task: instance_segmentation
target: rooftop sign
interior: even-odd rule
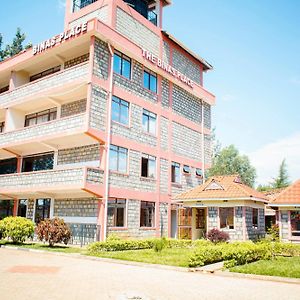
[[[142,56],[151,62],[158,67],[162,69],[174,77],[186,84],[192,88],[194,87],[194,82],[189,78],[185,75],[180,72],[170,65],[150,52],[142,48]]]
[[[33,47],[33,55],[43,52],[48,49],[54,47],[58,44],[62,43],[64,41],[68,40],[73,37],[77,36],[87,31],[87,22],[85,22],[74,27],[47,40]]]

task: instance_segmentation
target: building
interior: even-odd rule
[[[100,0],[66,0],[65,31],[1,63],[0,68],[0,172],[0,216],[21,215],[37,222],[48,217],[62,217],[72,227],[74,242],[81,235],[85,235],[85,242],[102,239],[112,232],[124,237],[176,236],[176,206],[171,205],[171,197],[201,183],[203,171],[211,165],[211,107],[215,102],[215,97],[203,88],[203,74],[212,68],[210,64],[183,45],[170,34],[162,30],[164,8],[171,4],[171,0]]]
[[[176,202],[182,205],[181,214],[179,217],[179,238],[197,239],[205,236],[208,231],[214,228],[221,230],[228,233],[231,240],[241,241],[250,240],[256,240],[265,236],[265,205],[268,201],[266,197],[261,193],[250,187],[242,183],[240,179],[237,175],[232,175],[228,176],[216,176],[212,177],[203,184],[179,195],[175,197]]]
[[[277,211],[276,220],[279,227],[279,234],[281,241],[288,242],[300,242],[300,179],[293,184],[282,191],[269,205],[269,206]]]

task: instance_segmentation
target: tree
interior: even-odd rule
[[[3,50],[2,47],[3,41],[3,37],[0,33],[0,61],[2,61],[19,53],[26,49],[30,48],[32,45],[33,44],[29,43],[26,45],[25,46],[23,45],[26,38],[26,36],[23,32],[22,34],[20,27],[19,29],[18,27],[14,38],[11,44],[7,44]]]
[[[255,182],[256,175],[256,171],[254,167],[250,163],[249,158],[245,155],[240,155],[238,150],[236,149],[234,145],[230,145],[230,146],[223,148],[213,159],[212,167],[209,170],[208,175],[211,176],[226,175],[230,175],[239,174],[240,177],[243,183],[253,187]]]
[[[275,178],[273,178],[273,182],[271,184],[273,188],[283,188],[289,186],[290,184],[287,168],[286,162],[285,158],[280,165],[279,169],[279,173],[277,177]]]

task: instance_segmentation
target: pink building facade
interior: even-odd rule
[[[62,217],[72,227],[74,244],[80,235],[84,235],[86,243],[99,239],[103,240],[112,232],[125,238],[134,237],[176,236],[177,226],[176,206],[170,203],[172,197],[202,183],[204,170],[211,165],[211,107],[215,102],[215,96],[203,88],[203,74],[213,67],[188,49],[167,32],[162,31],[163,10],[171,1],[119,0],[66,0],[65,28],[63,32],[0,64],[0,218],[10,215],[21,215],[37,222],[48,217]]]

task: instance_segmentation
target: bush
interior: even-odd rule
[[[207,236],[207,239],[214,243],[216,243],[225,242],[229,240],[229,234],[225,232],[219,230],[215,228],[208,231],[206,238]]]
[[[222,261],[222,252],[220,248],[214,245],[210,245],[212,246],[206,246],[198,248],[190,258],[189,261],[189,267],[200,267],[205,265]]]
[[[14,243],[19,243],[23,242],[28,238],[32,237],[34,233],[34,224],[32,221],[22,217],[7,217],[1,221],[0,222],[0,230],[2,237],[3,238],[7,238],[11,239]]]
[[[155,252],[160,252],[167,246],[167,242],[166,238],[162,237],[164,238],[154,240],[154,244],[153,248]]]
[[[186,240],[172,239],[168,239],[166,240],[167,242],[167,248],[186,248],[191,247],[193,243],[192,240]]]
[[[71,232],[69,226],[65,223],[63,219],[55,218],[53,219],[46,219],[38,224],[36,231],[39,240],[42,241],[48,242],[50,247],[54,246],[55,243],[63,243],[67,245],[71,237]]]
[[[269,229],[268,227],[267,233],[271,241],[279,241],[279,225],[275,224],[273,224]]]

